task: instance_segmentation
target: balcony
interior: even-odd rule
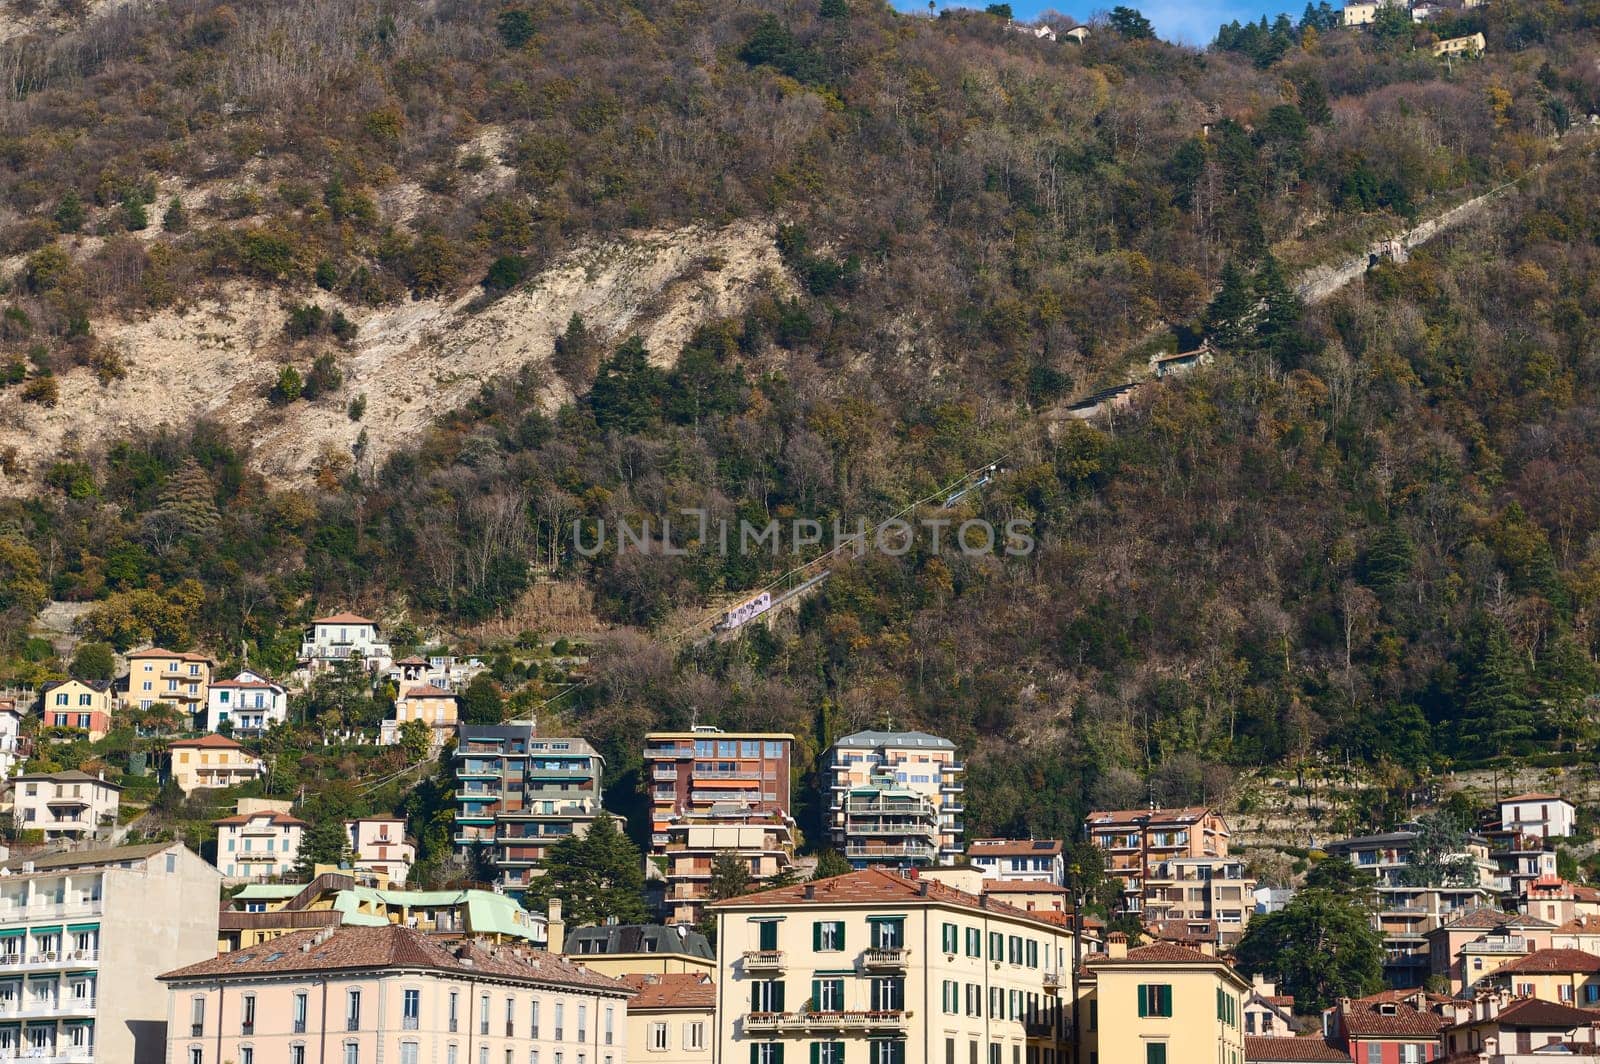
[[[724,780],[736,780],[759,781],[763,778],[759,769],[737,769],[727,770],[704,768],[696,768],[693,773],[695,779]]]
[[[1046,992],[1057,992],[1061,988],[1062,982],[1061,973],[1057,971],[1047,970],[1042,974],[1043,987]]]
[[[778,972],[783,970],[785,966],[783,951],[773,950],[756,950],[743,952],[743,965],[746,973],[769,972]]]
[[[99,950],[68,950],[26,954],[21,953],[0,955],[0,975],[7,972],[92,967],[99,963]]]
[[[678,779],[678,771],[675,765],[656,765],[652,773],[652,779],[659,781],[672,781]]]
[[[92,1045],[85,1046],[64,1046],[57,1048],[36,1049],[29,1047],[10,1050],[0,1050],[0,1064],[10,1064],[15,1061],[27,1064],[93,1064],[95,1051]]]
[[[901,1010],[888,1011],[840,1011],[818,1012],[750,1013],[744,1018],[744,1030],[748,1033],[768,1032],[772,1033],[851,1030],[900,1032],[907,1029],[907,1014]]]
[[[862,956],[863,966],[869,970],[903,970],[908,966],[910,950],[902,947],[878,947],[866,950]]]
[[[1509,955],[1520,955],[1530,952],[1528,939],[1518,937],[1502,937],[1466,943],[1462,946],[1460,952],[1464,954]]]
[[[869,860],[908,860],[913,859],[932,860],[936,853],[935,847],[927,844],[887,845],[863,845],[851,843],[845,848],[845,856],[852,859]]]
[[[53,999],[45,1001],[29,998],[0,1007],[0,1022],[31,1018],[60,1018],[91,1017],[95,1015],[96,1002],[94,998],[68,998],[60,1000]]]
[[[78,897],[66,899],[60,902],[36,902],[32,905],[0,907],[0,923],[36,922],[40,920],[82,916],[102,916],[103,904],[99,898]]]
[[[890,836],[894,837],[913,836],[928,838],[931,842],[939,833],[937,825],[927,823],[915,824],[872,824],[848,823],[845,828],[846,835],[869,836]]]

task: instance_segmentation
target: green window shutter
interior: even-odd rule
[[[809,1047],[810,1064],[820,1064],[821,1056],[821,1043],[816,1042],[812,1042]]]
[[[813,952],[820,952],[822,948],[822,922],[813,922]]]
[[[1149,1015],[1148,1009],[1149,989],[1148,985],[1139,985],[1137,989],[1138,993],[1138,1016],[1143,1019]]]
[[[780,1042],[773,1044],[772,1049],[771,1064],[783,1064],[784,1054],[784,1044]],[[1164,1055],[1161,1064],[1165,1064]]]
[[[772,982],[772,989],[773,993],[772,1000],[773,1011],[782,1013],[781,1012],[785,1011],[785,996],[784,994],[785,984],[782,980]]]
[[[845,939],[845,925],[843,921],[839,921],[834,924],[835,930],[835,948],[842,951],[846,948]]]
[[[1172,986],[1164,984],[1159,987],[1160,1005],[1160,1015],[1164,1017],[1172,1017]],[[1163,1053],[1165,1053],[1165,1048],[1163,1045]]]
[[[833,1043],[833,1058],[831,1064],[844,1064],[846,1043],[842,1042]]]
[[[760,1047],[755,1043],[750,1044],[750,1064],[759,1064],[758,1056]]]
[[[757,1012],[766,1011],[761,1007],[760,994],[761,988],[763,984],[760,982],[753,982],[751,985],[751,1012]]]
[[[1146,1064],[1167,1064],[1167,1058],[1166,1045],[1162,1043],[1148,1043],[1146,1049]]]
[[[764,951],[777,950],[777,937],[778,925],[776,921],[764,921],[759,924],[758,933],[758,948]]]
[[[820,992],[822,981],[814,979],[811,985],[811,996],[812,1006],[815,1010],[822,1011],[822,996]]]

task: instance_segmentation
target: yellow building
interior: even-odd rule
[[[171,777],[185,795],[202,788],[224,788],[239,785],[259,777],[263,770],[262,762],[238,743],[219,735],[212,734],[196,739],[173,742],[169,746]]]
[[[105,737],[111,726],[112,695],[109,685],[70,679],[62,682],[46,684],[41,693],[43,722],[46,727],[79,729],[87,732],[90,740],[95,741]]]
[[[386,745],[398,742],[400,727],[412,720],[418,720],[429,726],[432,748],[436,750],[442,747],[447,739],[455,734],[458,723],[458,704],[456,696],[451,691],[426,683],[415,683],[403,687],[395,702],[393,718],[383,722],[379,741]]]
[[[710,976],[704,973],[642,974],[623,975],[620,980],[635,991],[627,1005],[627,1064],[712,1064],[715,1033],[715,986]]]
[[[1531,997],[1546,1001],[1593,1009],[1600,1008],[1600,956],[1574,949],[1541,949],[1507,962],[1482,980],[1482,985],[1487,988],[1497,987],[1507,989],[1516,997]]]
[[[148,708],[157,703],[168,704],[190,713],[205,709],[214,662],[206,654],[180,653],[153,647],[146,650],[131,652],[127,657],[129,667],[126,702],[129,707]]]
[[[1129,950],[1125,936],[1115,932],[1107,938],[1107,953],[1086,960],[1078,991],[1086,1060],[1091,1064],[1244,1064],[1243,1001],[1252,985],[1217,956],[1169,943],[1157,943]]]
[[[908,878],[878,867],[715,903],[719,1018],[714,1064],[894,1064],[1067,1064],[1069,1019],[1060,988],[1073,956],[1072,936],[1062,926],[1016,908],[931,881]]]

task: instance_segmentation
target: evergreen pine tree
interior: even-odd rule
[[[1310,346],[1303,329],[1304,305],[1288,284],[1276,259],[1268,253],[1256,275],[1253,286],[1257,301],[1254,323],[1255,340],[1260,349],[1270,354],[1278,364],[1287,368],[1296,367],[1309,351]]]
[[[1237,266],[1230,261],[1223,268],[1220,290],[1207,308],[1204,318],[1204,333],[1217,348],[1226,351],[1238,351],[1247,347],[1250,336],[1250,320],[1253,310],[1253,301],[1248,282]]]
[[[619,828],[615,817],[603,816],[594,821],[586,835],[567,835],[550,848],[545,864],[545,874],[535,879],[525,895],[524,904],[532,910],[546,906],[553,896],[562,899],[564,920],[571,926],[597,925],[611,919],[621,923],[642,923],[649,918],[644,899],[644,861],[638,849]]]
[[[1535,717],[1525,693],[1518,658],[1504,629],[1496,622],[1485,619],[1479,624],[1473,648],[1474,660],[1468,674],[1461,719],[1458,723],[1461,745],[1479,758],[1505,756],[1519,742],[1535,734]]]
[[[63,233],[74,233],[80,230],[86,218],[86,213],[79,195],[75,188],[68,187],[58,201],[53,219]]]
[[[304,830],[291,875],[302,882],[308,881],[313,877],[315,865],[336,865],[348,862],[350,854],[349,839],[342,819],[324,818]]]

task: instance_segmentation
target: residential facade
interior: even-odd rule
[[[1440,1058],[1439,1032],[1454,1021],[1455,1000],[1417,990],[1384,992],[1359,999],[1345,999],[1323,1013],[1324,1035],[1327,1042],[1363,1064],[1420,1064]]]
[[[286,722],[288,706],[287,691],[283,686],[255,672],[244,670],[230,680],[216,681],[209,686],[206,707],[205,731],[220,732],[226,722],[234,734],[260,734],[272,727]]]
[[[1087,958],[1078,988],[1078,1014],[1082,1019],[1083,1057],[1092,1064],[1244,1064],[1243,1002],[1251,984],[1217,956],[1171,943],[1155,943],[1130,950],[1121,932],[1107,936],[1107,952]]]
[[[1460,995],[1510,960],[1538,950],[1550,948],[1555,925],[1535,917],[1505,912],[1492,905],[1467,911],[1429,931],[1424,935],[1429,944],[1431,975],[1445,979],[1450,993]]]
[[[156,1064],[166,1058],[167,994],[156,978],[165,969],[213,956],[216,936],[218,871],[179,843],[157,843],[6,862],[0,882],[0,1059],[36,1057],[54,1064]]]
[[[416,856],[415,842],[407,835],[405,818],[396,817],[372,817],[344,821],[352,855],[352,865],[357,873],[375,873],[382,881],[395,887],[404,887]]]
[[[1484,979],[1482,985],[1487,988],[1503,990],[1516,997],[1525,997],[1590,1009],[1600,1009],[1600,956],[1575,949],[1551,948],[1536,951],[1508,961]]]
[[[491,945],[475,939],[448,941],[403,926],[299,930],[279,939],[168,972],[162,979],[169,989],[169,1064],[408,1064],[526,1064],[622,1064],[628,1059],[627,986],[528,947]]]
[[[1243,1002],[1244,1033],[1246,1037],[1295,1037],[1297,1032],[1293,1024],[1294,996],[1277,994],[1276,984],[1258,974],[1252,978],[1250,990]]]
[[[1219,945],[1231,945],[1238,941],[1253,912],[1255,880],[1245,874],[1243,861],[1224,857],[1192,857],[1164,860],[1152,864],[1149,878],[1146,882],[1143,909],[1148,920],[1215,921]]]
[[[1059,840],[1041,840],[980,839],[972,841],[966,853],[971,864],[982,872],[985,878],[1002,882],[1034,882],[1065,886],[1064,846]]]
[[[640,1064],[712,1064],[716,1034],[715,987],[712,977],[703,972],[681,973],[643,973],[622,976],[622,981],[635,992],[627,1003],[628,1042],[631,1060]]]
[[[1534,998],[1512,998],[1506,994],[1481,995],[1472,1002],[1472,1016],[1444,1029],[1440,1036],[1445,1059],[1457,1064],[1541,1064],[1556,1056],[1600,1056],[1600,1044],[1593,1012]]]
[[[46,728],[78,729],[86,732],[90,741],[98,741],[110,732],[113,695],[109,684],[71,679],[65,681],[46,684],[41,690],[42,718]]]
[[[63,772],[24,774],[13,779],[12,794],[14,824],[19,831],[41,831],[46,841],[86,839],[113,828],[117,822],[121,788],[102,779],[77,770]]]
[[[752,882],[761,883],[792,867],[796,828],[791,813],[791,773],[793,736],[774,733],[730,733],[704,726],[688,732],[648,733],[643,761],[651,806],[651,857],[665,864],[667,922],[694,923],[700,918],[715,856],[728,852],[747,864]]]
[[[874,863],[913,865],[951,864],[961,854],[964,764],[958,760],[953,742],[919,731],[867,731],[846,736],[836,741],[825,757],[829,791],[830,830],[835,848],[858,868]]]
[[[21,736],[22,713],[11,700],[0,700],[0,780],[9,779],[23,757],[23,747]]]
[[[196,739],[182,740],[171,743],[168,748],[171,777],[183,793],[188,794],[198,789],[212,789],[236,786],[260,777],[264,770],[263,762],[238,743],[221,735],[209,734]]]
[[[206,708],[214,661],[205,654],[170,651],[156,646],[143,650],[130,652],[127,656],[128,668],[126,705],[146,709],[158,703],[171,705],[192,717]]]
[[[1122,912],[1143,913],[1151,871],[1166,861],[1184,858],[1223,858],[1229,854],[1230,830],[1224,818],[1214,809],[1202,806],[1167,810],[1115,810],[1091,812],[1086,820],[1089,840],[1107,853],[1109,874],[1122,882]]]
[[[1498,803],[1502,829],[1542,838],[1565,838],[1575,834],[1576,812],[1574,806],[1559,795],[1550,793],[1530,792],[1503,799]]]
[[[562,933],[564,945],[557,942],[557,922],[552,920],[550,947],[594,971],[613,976],[652,974],[693,974],[713,977],[716,971],[716,955],[706,936],[687,925],[603,925],[579,928]]]
[[[594,820],[603,813],[600,794],[605,760],[584,738],[539,736],[533,724],[517,723],[493,726],[462,725],[453,761],[457,781],[454,844],[463,860],[480,847],[485,849],[499,888],[520,891],[537,875],[549,847],[566,836],[586,834]]]
[[[388,745],[398,741],[400,727],[412,720],[418,720],[429,727],[430,748],[436,750],[442,747],[447,739],[455,734],[458,724],[457,698],[451,691],[428,683],[402,684],[401,692],[395,701],[393,718],[383,722],[381,741]]]
[[[213,822],[217,829],[217,866],[228,883],[236,883],[256,879],[276,878],[288,875],[296,862],[303,834],[308,825],[305,821],[286,813],[272,810],[260,810],[252,812],[242,812]]]
[[[847,1064],[971,1064],[1066,1064],[1070,1010],[1064,979],[1073,957],[1072,938],[1061,925],[929,880],[913,879],[876,867],[828,879],[715,902],[719,1031],[714,1064]]]
[[[355,664],[367,671],[387,670],[393,662],[391,647],[382,639],[377,623],[371,619],[347,612],[340,612],[314,619],[302,643],[299,657],[303,667],[313,674],[346,662]]]

